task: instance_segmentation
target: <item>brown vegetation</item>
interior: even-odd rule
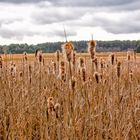
[[[95,46],[97,42],[91,42],[89,45],[89,54],[77,54],[73,51],[74,47],[72,43],[68,44],[64,44],[64,51],[62,55],[58,50],[56,54],[44,54],[41,52],[37,52],[35,56],[25,53],[22,55],[2,55],[0,58],[0,140],[77,140],[136,140],[140,139],[140,56],[127,53],[111,53],[110,57],[106,54],[96,54]]]

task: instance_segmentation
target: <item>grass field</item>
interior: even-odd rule
[[[32,54],[1,55],[0,64],[0,140],[77,140],[140,140],[140,55],[129,52],[107,53],[98,53],[91,47],[89,53],[83,54],[74,53],[71,46],[64,46],[64,51],[61,55],[59,52],[52,54],[43,54],[39,52]]]

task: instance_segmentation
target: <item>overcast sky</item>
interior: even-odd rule
[[[140,4],[140,0],[0,0],[0,44],[21,43],[26,43],[33,44],[46,42],[59,41],[65,41],[63,29],[63,25],[65,26],[68,38],[68,40],[88,40],[91,38],[91,34],[93,34],[94,39],[99,40],[128,40],[126,39],[134,40],[140,39],[140,10],[139,6]]]

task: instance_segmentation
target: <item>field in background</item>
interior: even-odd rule
[[[109,53],[96,53],[96,59],[91,61],[90,54],[75,54],[76,56],[71,59],[70,64],[66,59],[64,54],[46,54],[38,53],[37,55],[33,54],[1,55],[2,59],[0,65],[0,140],[8,139],[13,140],[91,140],[136,140],[140,139],[140,54],[130,54],[130,59],[126,52],[113,53],[107,52]]]
[[[23,54],[9,54],[5,55],[1,55],[3,58],[3,60],[13,60],[11,59],[16,60],[22,60],[23,58]],[[99,52],[101,53],[96,53],[96,56],[102,58],[106,58],[112,53],[110,52]],[[121,58],[126,58],[127,56],[127,52],[115,52],[114,55],[115,53],[116,57]],[[53,59],[54,58],[54,54],[56,53],[43,53],[43,57],[46,59]],[[78,52],[77,57],[87,57],[88,59],[89,55],[88,53],[79,53]],[[34,60],[35,54],[28,54],[28,59],[30,60]],[[137,59],[140,59],[140,53],[135,54],[137,55]],[[62,53],[61,56],[62,58]]]

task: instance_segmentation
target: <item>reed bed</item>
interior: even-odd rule
[[[96,43],[92,40],[89,44],[89,53],[85,55],[74,53],[74,46],[70,41],[63,45],[63,54],[58,51],[51,56],[44,54],[40,51],[37,51],[34,57],[30,61],[28,53],[24,53],[21,58],[15,61],[12,55],[7,55],[8,60],[6,60],[2,54],[0,58],[0,140],[139,140],[140,138],[140,58],[136,53],[136,57],[129,53],[123,53],[123,58],[115,53],[110,53],[110,56],[106,57],[100,55],[96,55]]]

